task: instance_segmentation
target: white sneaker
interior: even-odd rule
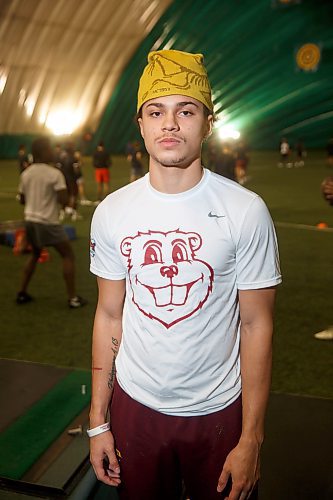
[[[83,206],[90,206],[94,203],[90,200],[86,199],[82,199],[81,201],[80,199],[80,204]]]
[[[69,216],[73,214],[74,210],[72,207],[70,207],[66,206],[65,209],[65,215],[69,215]]]
[[[86,300],[79,296],[76,296],[68,300],[68,302],[69,308],[74,309],[76,309],[84,306],[89,303]]]
[[[75,210],[74,210],[71,216],[71,220],[74,221],[81,220],[83,219],[82,215],[81,215]]]
[[[315,338],[321,340],[333,340],[333,326],[327,329],[322,331],[315,334],[314,335]]]

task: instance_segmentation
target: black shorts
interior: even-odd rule
[[[29,221],[25,222],[27,242],[30,243],[34,251],[40,251],[43,247],[48,246],[54,246],[65,241],[68,241],[68,237],[65,231],[63,226],[59,224],[45,224]]]

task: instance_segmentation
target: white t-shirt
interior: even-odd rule
[[[46,164],[33,164],[23,171],[20,178],[19,188],[19,192],[25,195],[25,208],[24,210],[25,220],[45,224],[59,224],[59,207],[57,199],[57,191],[66,190],[66,183],[63,174],[56,168]]]
[[[229,405],[239,396],[241,389],[239,351],[239,320],[238,290],[255,289],[277,285],[281,280],[275,231],[268,211],[260,197],[234,182],[205,169],[202,179],[194,188],[180,194],[165,194],[154,190],[149,181],[149,175],[109,195],[97,208],[93,217],[91,232],[91,272],[103,278],[113,280],[126,279],[126,296],[123,314],[123,337],[116,361],[117,379],[121,387],[134,399],[149,407],[166,414],[185,416],[206,414],[217,411]]]

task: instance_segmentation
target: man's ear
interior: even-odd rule
[[[139,127],[142,138],[144,139],[144,135],[143,128],[142,118],[140,116],[137,120]]]
[[[207,118],[207,131],[205,135],[205,139],[207,139],[212,133],[213,126],[214,122],[214,118],[212,114],[209,114]]]

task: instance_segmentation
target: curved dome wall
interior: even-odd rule
[[[142,40],[146,37],[172,0],[83,0],[1,0],[0,8],[0,153],[16,152],[17,142],[39,134],[70,132],[74,130],[81,132],[86,128],[93,130],[97,127],[102,114],[126,65]]]
[[[331,24],[333,17],[333,2],[320,0],[259,0],[255,2],[248,0],[231,1],[227,0],[175,0],[137,50],[123,74],[111,98],[96,134],[95,140],[104,139],[114,151],[123,151],[127,140],[138,135],[134,118],[138,80],[149,50],[167,48],[203,53],[214,92],[215,109],[225,123],[239,130],[253,148],[276,148],[281,136],[286,135],[293,142],[302,137],[307,147],[323,147],[333,132],[333,32]]]
[[[16,155],[17,143],[24,141],[29,143],[32,137],[62,128],[73,129],[77,138],[89,131],[93,134],[93,141],[87,144],[91,148],[102,138],[112,152],[124,152],[127,141],[139,138],[135,121],[136,95],[139,76],[146,62],[147,53],[152,49],[171,48],[204,54],[213,89],[216,112],[226,125],[237,128],[253,148],[275,148],[281,136],[286,135],[292,142],[302,137],[307,147],[322,147],[333,134],[333,31],[331,25],[333,14],[333,2],[328,0],[200,0],[35,0],[3,0],[0,4],[0,156]]]

